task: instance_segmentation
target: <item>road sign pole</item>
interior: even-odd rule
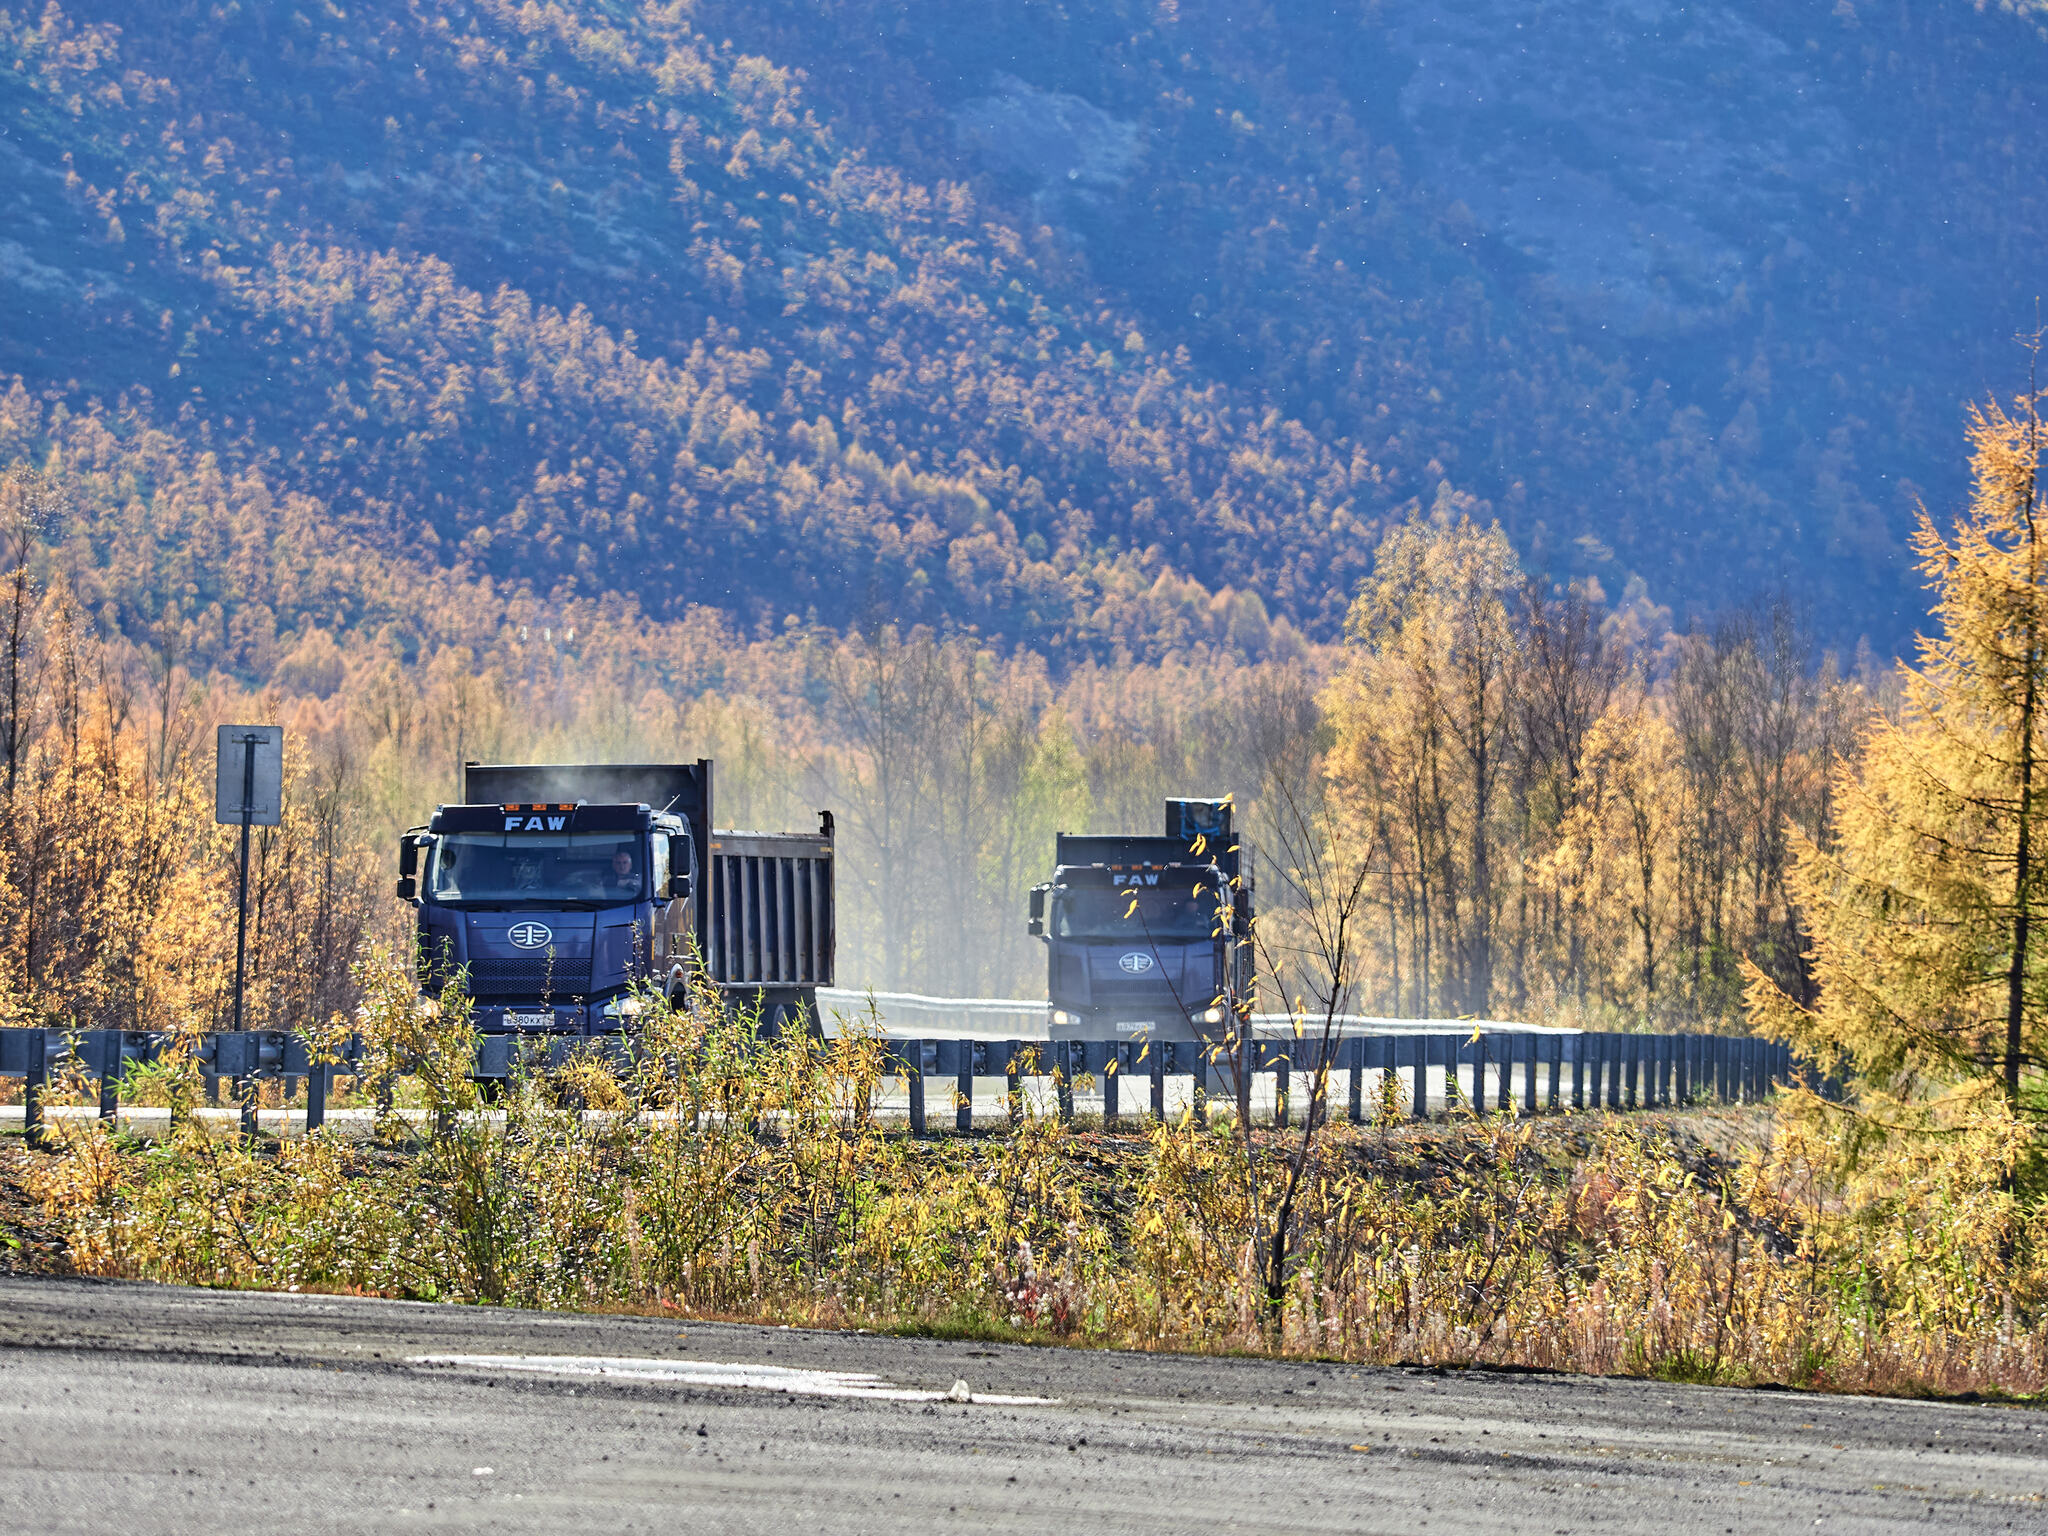
[[[237,1036],[247,1031],[246,998],[250,833],[252,826],[281,826],[283,806],[283,730],[275,725],[222,724],[218,727],[214,815],[217,824],[239,827],[239,864],[232,1030]],[[240,1101],[242,1132],[252,1138],[257,1132],[257,1057],[251,1056],[239,1064],[245,1069],[231,1075]],[[209,1097],[218,1077],[209,1077]]]
[[[245,1030],[244,1004],[245,987],[247,911],[250,829],[254,806],[256,737],[244,737],[243,791],[241,800],[236,965],[233,1013],[235,1031],[239,1033]],[[243,1078],[240,1084],[241,1128],[244,1135],[253,1137],[257,1133],[256,1078],[252,1075]]]

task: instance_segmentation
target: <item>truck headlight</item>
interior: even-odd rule
[[[647,1004],[645,999],[635,994],[612,999],[603,1006],[602,1013],[607,1016],[635,1017],[645,1011]]]
[[[1079,1022],[1077,1017],[1073,1014],[1064,1010],[1054,1009],[1051,1014],[1051,1021],[1054,1026],[1064,1027],[1074,1025]]]
[[[1213,1025],[1222,1023],[1226,1016],[1225,1010],[1220,1006],[1210,1006],[1201,1016],[1201,1022]]]

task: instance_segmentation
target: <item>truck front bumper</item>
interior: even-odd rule
[[[1216,1041],[1233,1038],[1237,1030],[1234,1016],[1221,1009],[1204,1010],[1192,1017],[1170,1003],[1164,1008],[1131,1003],[1089,1008],[1075,1008],[1053,1004],[1049,1016],[1050,1039]]]
[[[584,1003],[530,1003],[478,1002],[472,1004],[472,1025],[481,1034],[573,1034],[580,1035],[616,1033],[632,1023],[632,1013],[618,1011],[616,997]]]

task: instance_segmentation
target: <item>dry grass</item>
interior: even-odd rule
[[[517,1081],[492,1116],[480,1114],[460,1019],[426,1017],[402,977],[372,989],[361,1030],[441,1116],[442,1134],[421,1142],[396,1118],[379,1145],[313,1139],[249,1148],[191,1125],[147,1148],[84,1126],[21,1175],[78,1272],[218,1285],[289,1287],[538,1306],[646,1311],[1145,1348],[1256,1351],[1357,1360],[1489,1364],[1859,1391],[2039,1394],[2048,1386],[2042,1208],[1983,1166],[1930,1169],[1883,1199],[1848,1198],[1760,1111],[1327,1129],[1303,1185],[1282,1305],[1269,1305],[1256,1223],[1292,1143],[1285,1132],[1246,1138],[1184,1122],[1116,1135],[1031,1115],[1007,1134],[920,1142],[876,1125],[863,1110],[880,1068],[872,1041],[764,1043],[710,1009],[652,1015],[641,1069],[617,1074],[593,1062]]]

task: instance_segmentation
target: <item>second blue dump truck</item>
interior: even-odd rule
[[[1232,826],[1232,801],[1169,799],[1162,837],[1058,834],[1054,878],[1030,892],[1029,931],[1047,944],[1050,1027],[1053,1039],[1232,1040],[1249,1017],[1253,978],[1254,867],[1250,849],[1241,848]]]
[[[817,1028],[816,989],[832,985],[835,951],[832,815],[822,811],[816,834],[770,834],[714,829],[712,762],[681,764],[465,764],[462,803],[438,806],[430,821],[402,834],[397,895],[416,907],[421,985],[434,997],[461,971],[479,1031],[588,1035],[626,1029],[650,990],[676,996],[698,975],[742,1010],[758,1009],[763,1029]]]

